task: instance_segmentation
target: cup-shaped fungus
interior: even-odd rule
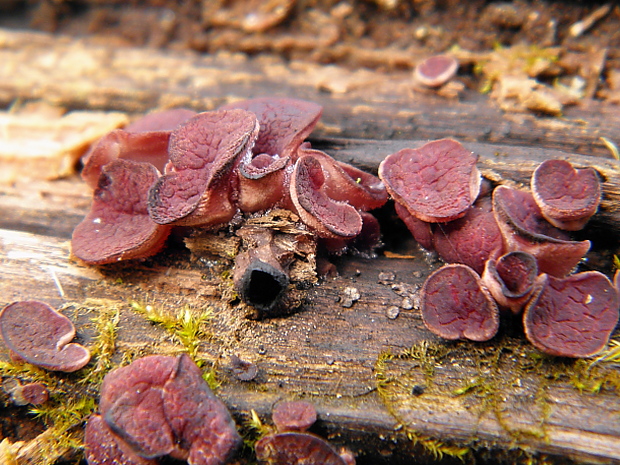
[[[169,455],[175,458],[188,461],[189,465],[217,465],[225,463],[237,448],[241,441],[229,412],[221,401],[215,397],[202,377],[200,370],[187,354],[176,357],[153,355],[136,360],[129,365],[115,370],[106,375],[101,388],[100,411],[106,425],[138,456],[149,459]]]
[[[70,342],[75,336],[75,327],[69,319],[45,303],[37,301],[19,301],[7,305],[0,313],[0,333],[7,347],[16,358],[51,371],[74,372],[85,366],[90,361],[90,352],[82,345]]]
[[[526,307],[523,316],[525,333],[530,342],[540,350],[551,355],[571,357],[586,357],[594,355],[604,348],[616,326],[619,318],[619,300],[618,291],[604,274],[594,271],[589,271],[576,274],[560,279],[549,276],[547,282],[531,300]]]
[[[446,339],[452,340],[461,339],[468,339],[474,341],[485,341],[490,339],[497,333],[499,326],[499,311],[496,304],[488,290],[483,286],[477,273],[468,266],[459,264],[445,265],[431,274],[424,283],[421,292],[421,313],[425,324],[430,331]]]
[[[551,225],[543,216],[532,195],[528,192],[518,190],[503,186],[498,186],[493,192],[493,207],[497,222],[503,235],[506,252],[519,250],[530,253],[536,258],[540,272],[549,274],[558,277],[566,276],[574,269],[590,247],[590,241],[572,241],[567,233]]]
[[[411,215],[423,221],[435,223],[451,221],[464,216],[478,195],[481,183],[481,176],[476,166],[477,156],[464,148],[459,142],[448,138],[430,142],[417,149],[404,149],[385,158],[379,166],[379,176],[395,201],[405,207]]]
[[[319,237],[330,238],[352,238],[358,235],[362,229],[362,219],[357,209],[350,204],[332,199],[326,191],[327,178],[321,164],[315,157],[305,156],[298,159],[295,165],[290,184],[291,197],[296,212],[304,223],[310,227]]]
[[[103,167],[98,186],[95,191],[91,210],[78,226],[74,229],[72,237],[72,252],[74,256],[89,264],[102,264],[111,263],[121,260],[143,258],[154,255],[162,249],[170,232],[171,226],[157,224],[149,217],[147,207],[147,197],[149,190],[159,177],[155,167],[147,163],[119,159],[111,162]]]
[[[156,459],[149,459],[138,456],[126,443],[111,430],[99,414],[94,414],[89,417],[85,428],[84,439],[85,455],[88,465],[155,465],[160,462]]]
[[[348,465],[336,449],[331,446],[327,441],[317,436],[308,433],[294,432],[285,432],[265,436],[257,441],[255,448],[257,458],[260,462],[272,465]]]
[[[570,231],[574,231],[582,229],[590,218],[596,213],[601,199],[601,186],[596,171],[592,168],[575,169],[567,160],[546,160],[537,167],[531,179],[531,189],[535,200],[541,210],[542,214],[550,223],[559,228]]]
[[[119,129],[111,132],[97,141],[83,159],[84,166],[81,175],[83,180],[93,188],[96,188],[102,167],[116,159],[124,159],[152,163],[161,173],[168,160],[168,145],[171,132],[177,125],[195,115],[195,111],[184,109],[173,109],[149,114],[131,124],[124,129]]]
[[[443,224],[436,224],[433,236],[433,242],[434,248],[442,259],[449,263],[459,263],[471,266],[479,275],[483,272],[488,259],[493,258],[501,254],[503,243],[501,232],[492,213],[489,199],[485,198],[475,203],[462,218]]]
[[[444,84],[454,77],[458,69],[458,61],[453,57],[445,55],[436,55],[428,58],[417,64],[414,70],[414,79],[422,85],[433,88],[442,86]]]
[[[170,224],[190,226],[212,226],[228,222],[237,211],[234,198],[235,168],[252,148],[259,132],[259,125],[255,115],[244,110],[220,110],[201,113],[183,123],[173,131],[170,138],[169,153],[170,161],[166,168],[166,172],[151,188],[148,199],[148,209],[151,217],[157,224]]]
[[[303,141],[314,129],[322,112],[322,106],[303,100],[284,98],[258,98],[231,103],[220,108],[225,110],[242,109],[255,114],[260,125],[258,137],[252,151],[247,153],[241,161],[239,168],[239,208],[245,212],[254,212],[273,207],[286,193],[287,176],[291,176],[284,169]]]
[[[489,259],[486,263],[482,277],[482,282],[500,306],[509,309],[515,314],[519,313],[535,291],[546,282],[546,274],[539,275],[537,263],[535,257],[528,253],[519,251],[512,251],[496,259]]]
[[[317,420],[317,413],[313,404],[309,402],[299,400],[297,401],[283,401],[275,405],[272,411],[272,420],[279,432],[292,431],[303,432],[308,430]]]

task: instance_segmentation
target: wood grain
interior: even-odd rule
[[[389,464],[410,463],[412,454],[424,461],[434,461],[433,453],[463,453],[471,459],[526,460],[533,455],[548,454],[557,461],[569,459],[620,463],[619,387],[607,381],[597,393],[576,389],[576,378],[586,385],[593,380],[575,362],[550,359],[527,367],[511,359],[536,359],[536,353],[518,331],[507,329],[487,346],[441,342],[424,328],[420,315],[404,298],[414,299],[424,279],[439,263],[417,248],[396,222],[382,225],[402,236],[394,250],[411,258],[389,258],[389,254],[372,259],[348,256],[333,259],[340,276],[326,279],[309,291],[306,304],[294,315],[257,321],[247,320],[237,303],[226,300],[228,282],[221,276],[231,265],[227,260],[204,261],[193,260],[177,238],[164,253],[142,262],[90,268],[70,260],[70,233],[88,209],[90,192],[77,177],[55,182],[17,183],[0,189],[0,306],[14,300],[37,298],[57,307],[71,303],[69,314],[78,326],[78,338],[89,347],[94,343],[96,311],[86,305],[87,299],[106,299],[121,308],[115,364],[126,354],[177,353],[183,348],[162,328],[152,325],[132,309],[131,302],[142,302],[173,312],[187,304],[196,309],[211,308],[214,316],[209,326],[210,336],[201,342],[199,356],[215,369],[221,385],[218,391],[240,424],[247,420],[252,408],[268,423],[271,406],[280,399],[306,397],[317,405],[320,421],[315,430],[354,450],[360,464]],[[498,174],[497,182],[522,182],[540,158],[558,154],[553,152],[468,144],[469,148],[481,154],[482,169]],[[321,140],[324,147],[338,158],[375,170],[380,157],[402,145],[417,145],[421,142]],[[563,154],[578,163],[594,164],[606,179],[604,187],[607,203],[596,222],[617,229],[617,162]],[[422,364],[406,354],[410,348],[429,347],[449,352],[450,357],[436,359],[435,373],[430,379]],[[235,378],[228,359],[232,354],[256,364],[260,372],[255,380],[245,383]],[[341,306],[344,288],[355,287],[362,297],[349,308]],[[600,377],[618,375],[618,368],[595,368],[590,373]],[[479,355],[486,350],[499,354],[495,366]],[[379,280],[379,272],[395,273],[392,281]],[[400,309],[396,319],[387,318],[390,306]],[[413,394],[416,385],[426,386],[421,394]],[[558,376],[559,369],[575,375]],[[474,385],[462,394],[455,394],[470,384]]]

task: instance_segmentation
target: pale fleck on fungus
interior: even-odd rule
[[[588,271],[579,273],[560,279],[549,276],[546,283],[526,306],[523,317],[526,336],[535,347],[548,354],[569,357],[586,357],[594,355],[604,349],[618,322],[620,301],[618,291],[606,276],[596,271]]]
[[[597,210],[601,199],[601,185],[596,171],[592,168],[575,169],[567,160],[546,160],[537,167],[531,179],[531,189],[535,200],[545,218],[552,224],[558,228],[570,231],[574,231],[582,229]]]
[[[426,280],[421,290],[421,311],[424,323],[430,331],[448,340],[467,339],[474,341],[485,341],[490,339],[497,333],[499,326],[499,311],[496,304],[488,290],[481,284],[480,277],[470,267],[460,264],[449,264],[435,271]]]
[[[71,343],[75,336],[75,327],[69,319],[45,303],[37,301],[18,301],[7,305],[0,313],[0,333],[7,347],[18,359],[51,371],[74,372],[85,366],[90,360],[90,351],[78,343]]]

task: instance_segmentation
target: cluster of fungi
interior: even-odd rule
[[[72,254],[87,264],[101,265],[158,254],[174,226],[215,230],[276,209],[291,211],[304,229],[331,252],[341,252],[350,245],[371,249],[379,243],[379,223],[369,212],[384,205],[391,195],[396,212],[421,246],[436,253],[447,264],[429,275],[421,290],[421,314],[429,330],[445,339],[489,340],[498,333],[500,311],[522,314],[525,335],[540,351],[557,356],[588,357],[602,350],[617,325],[619,314],[619,273],[612,282],[598,271],[575,272],[591,243],[571,239],[570,232],[580,230],[597,211],[602,195],[598,174],[591,168],[576,169],[564,160],[546,160],[533,173],[530,191],[500,185],[493,189],[476,168],[477,157],[450,138],[431,142],[417,149],[405,149],[384,158],[377,177],[337,161],[304,141],[319,120],[322,108],[314,103],[289,99],[265,98],[238,102],[210,112],[198,113],[180,109],[151,114],[100,139],[84,160],[83,178],[95,191],[91,210],[76,228],[72,238]],[[151,355],[107,373],[101,388],[99,413],[90,416],[85,433],[86,457],[90,465],[113,463],[144,465],[158,463],[162,457],[185,460],[192,465],[226,464],[242,442],[226,406],[214,396],[190,356]],[[13,358],[55,371],[74,372],[90,362],[89,350],[72,341],[76,331],[71,321],[42,302],[12,302],[0,312],[0,333]],[[321,438],[306,431],[317,418],[312,406],[302,402],[284,403],[272,413],[277,430],[260,438],[254,448],[261,463],[350,465],[356,463],[350,451],[337,451]],[[241,298],[269,310],[287,289],[291,256],[274,245],[270,233],[253,231],[252,248],[239,255],[235,263],[234,281]],[[40,387],[15,384],[11,395],[27,403],[44,402],[48,395]]]
[[[445,139],[431,142],[418,149],[405,149],[389,156],[380,164],[379,175],[395,202],[396,211],[416,239],[424,248],[435,251],[448,264],[432,273],[423,285],[421,293],[421,313],[426,326],[434,333],[446,339],[489,340],[498,332],[500,310],[522,315],[525,334],[532,344],[540,350],[551,355],[571,357],[588,357],[602,350],[617,325],[619,314],[618,273],[613,284],[604,274],[596,271],[573,273],[590,247],[590,241],[573,241],[568,233],[583,228],[597,210],[601,199],[601,188],[597,173],[591,168],[576,169],[565,160],[547,160],[539,165],[531,178],[531,192],[500,185],[492,189],[484,183],[476,166],[477,157],[453,140]]]

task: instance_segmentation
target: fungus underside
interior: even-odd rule
[[[519,338],[503,336],[501,341],[490,343],[457,342],[448,344],[423,342],[398,354],[387,352],[381,353],[375,363],[378,394],[388,411],[399,421],[407,435],[413,442],[421,445],[436,459],[444,455],[464,457],[470,449],[494,448],[493,441],[483,440],[475,433],[479,420],[493,418],[517,447],[522,440],[547,441],[546,425],[552,410],[553,400],[549,397],[554,388],[571,388],[586,396],[595,396],[601,391],[620,398],[620,375],[612,362],[618,358],[619,341],[612,341],[604,356],[594,360],[557,358],[542,354]],[[439,415],[439,423],[446,415],[471,424],[460,425],[462,435],[451,443],[436,437],[437,431],[425,430],[424,425],[433,423],[432,415]],[[526,446],[519,452],[527,456]],[[424,419],[418,421],[417,415],[423,415]],[[429,418],[425,412],[433,412]],[[507,450],[498,444],[498,449]]]

